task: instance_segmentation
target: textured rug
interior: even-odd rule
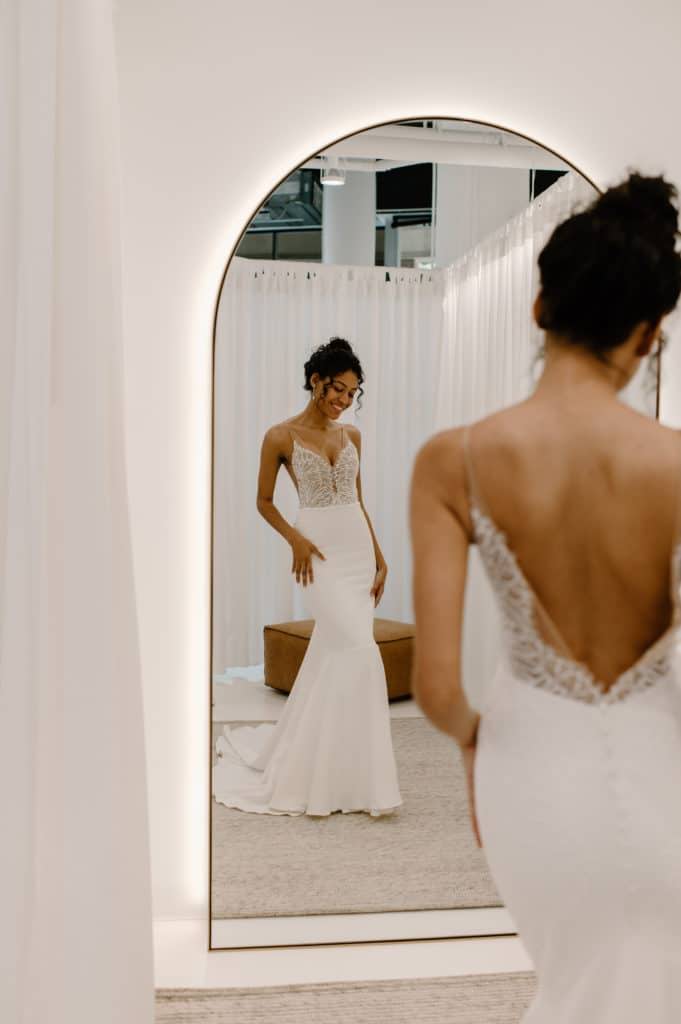
[[[213,833],[212,910],[213,918],[374,912],[502,906],[481,851],[476,846],[470,827],[463,771],[457,746],[423,719],[393,719],[392,728],[403,806],[394,815],[374,819],[364,814],[334,815],[323,819],[251,814],[227,808],[213,801]]]
[[[535,976],[531,973],[517,973],[374,982],[352,982],[250,989],[214,990],[158,990],[156,998],[156,1024],[310,1024],[519,1024],[535,993]]]

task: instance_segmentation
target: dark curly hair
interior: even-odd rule
[[[358,408],[361,408],[362,385],[364,377],[360,361],[347,340],[339,337],[332,337],[327,343],[323,344],[313,351],[304,366],[305,381],[304,388],[312,392],[311,375],[318,373],[323,383],[323,395],[326,396],[332,378],[347,371],[353,371],[358,379]]]
[[[541,303],[538,321],[540,327],[586,348],[600,358],[625,340],[637,323],[644,322],[654,325],[675,307],[681,291],[681,255],[676,248],[678,233],[677,189],[662,177],[646,177],[632,172],[625,181],[602,194],[584,210],[576,213],[556,227],[539,257]]]

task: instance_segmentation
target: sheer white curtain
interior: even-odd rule
[[[151,925],[141,696],[123,445],[119,254],[117,105],[110,0],[6,0],[0,7],[0,274],[1,300],[0,513],[0,801],[3,835],[0,853],[0,1019],[8,1024],[139,1024],[153,1021]]]
[[[438,422],[443,427],[465,423],[488,414],[526,396],[531,389],[537,371],[542,335],[532,320],[531,309],[539,284],[537,258],[552,229],[579,206],[595,197],[595,190],[579,176],[569,172],[543,193],[523,211],[443,271],[446,277],[445,317],[438,394]]]
[[[531,314],[532,304],[539,288],[538,256],[556,225],[592,201],[598,193],[582,177],[570,172],[559,179],[524,210],[445,270],[447,279],[441,368],[438,393],[438,423],[445,427],[474,420],[521,399],[529,393],[540,371],[542,335]],[[655,391],[652,380],[643,369],[621,395],[624,401],[651,415],[655,413]]]
[[[346,336],[358,353],[366,376],[366,392],[361,408],[348,417],[362,430],[362,492],[390,569],[388,586],[378,611],[381,616],[406,619],[411,616],[406,496],[414,451],[432,431],[434,390],[440,353],[444,291],[442,274],[377,268],[343,267],[234,259],[230,268],[219,305],[215,360],[214,626],[213,665],[218,674],[227,667],[261,662],[263,624],[305,616],[299,588],[291,577],[289,547],[259,516],[255,507],[260,442],[267,428],[303,409],[310,397],[303,389],[303,366],[311,351],[334,335]],[[274,500],[289,522],[295,517],[296,496],[286,472],[280,471]]]

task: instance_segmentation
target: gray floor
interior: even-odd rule
[[[212,909],[214,918],[466,908],[501,905],[484,858],[471,833],[463,772],[457,746],[423,719],[399,719],[391,722],[403,804],[396,815],[375,819],[363,814],[333,815],[326,819],[248,814],[213,802],[213,854]]]
[[[519,973],[392,981],[335,983],[323,985],[278,986],[270,988],[221,990],[160,990],[157,994],[156,1024],[305,1024],[518,1024],[534,995],[535,979],[532,973]]]

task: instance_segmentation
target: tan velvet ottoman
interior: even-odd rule
[[[302,620],[264,626],[264,673],[265,683],[272,688],[286,693],[290,692],[303,659],[314,625],[314,620]],[[410,683],[414,634],[415,628],[412,624],[385,619],[374,618],[374,636],[384,663],[389,700],[410,696]]]

